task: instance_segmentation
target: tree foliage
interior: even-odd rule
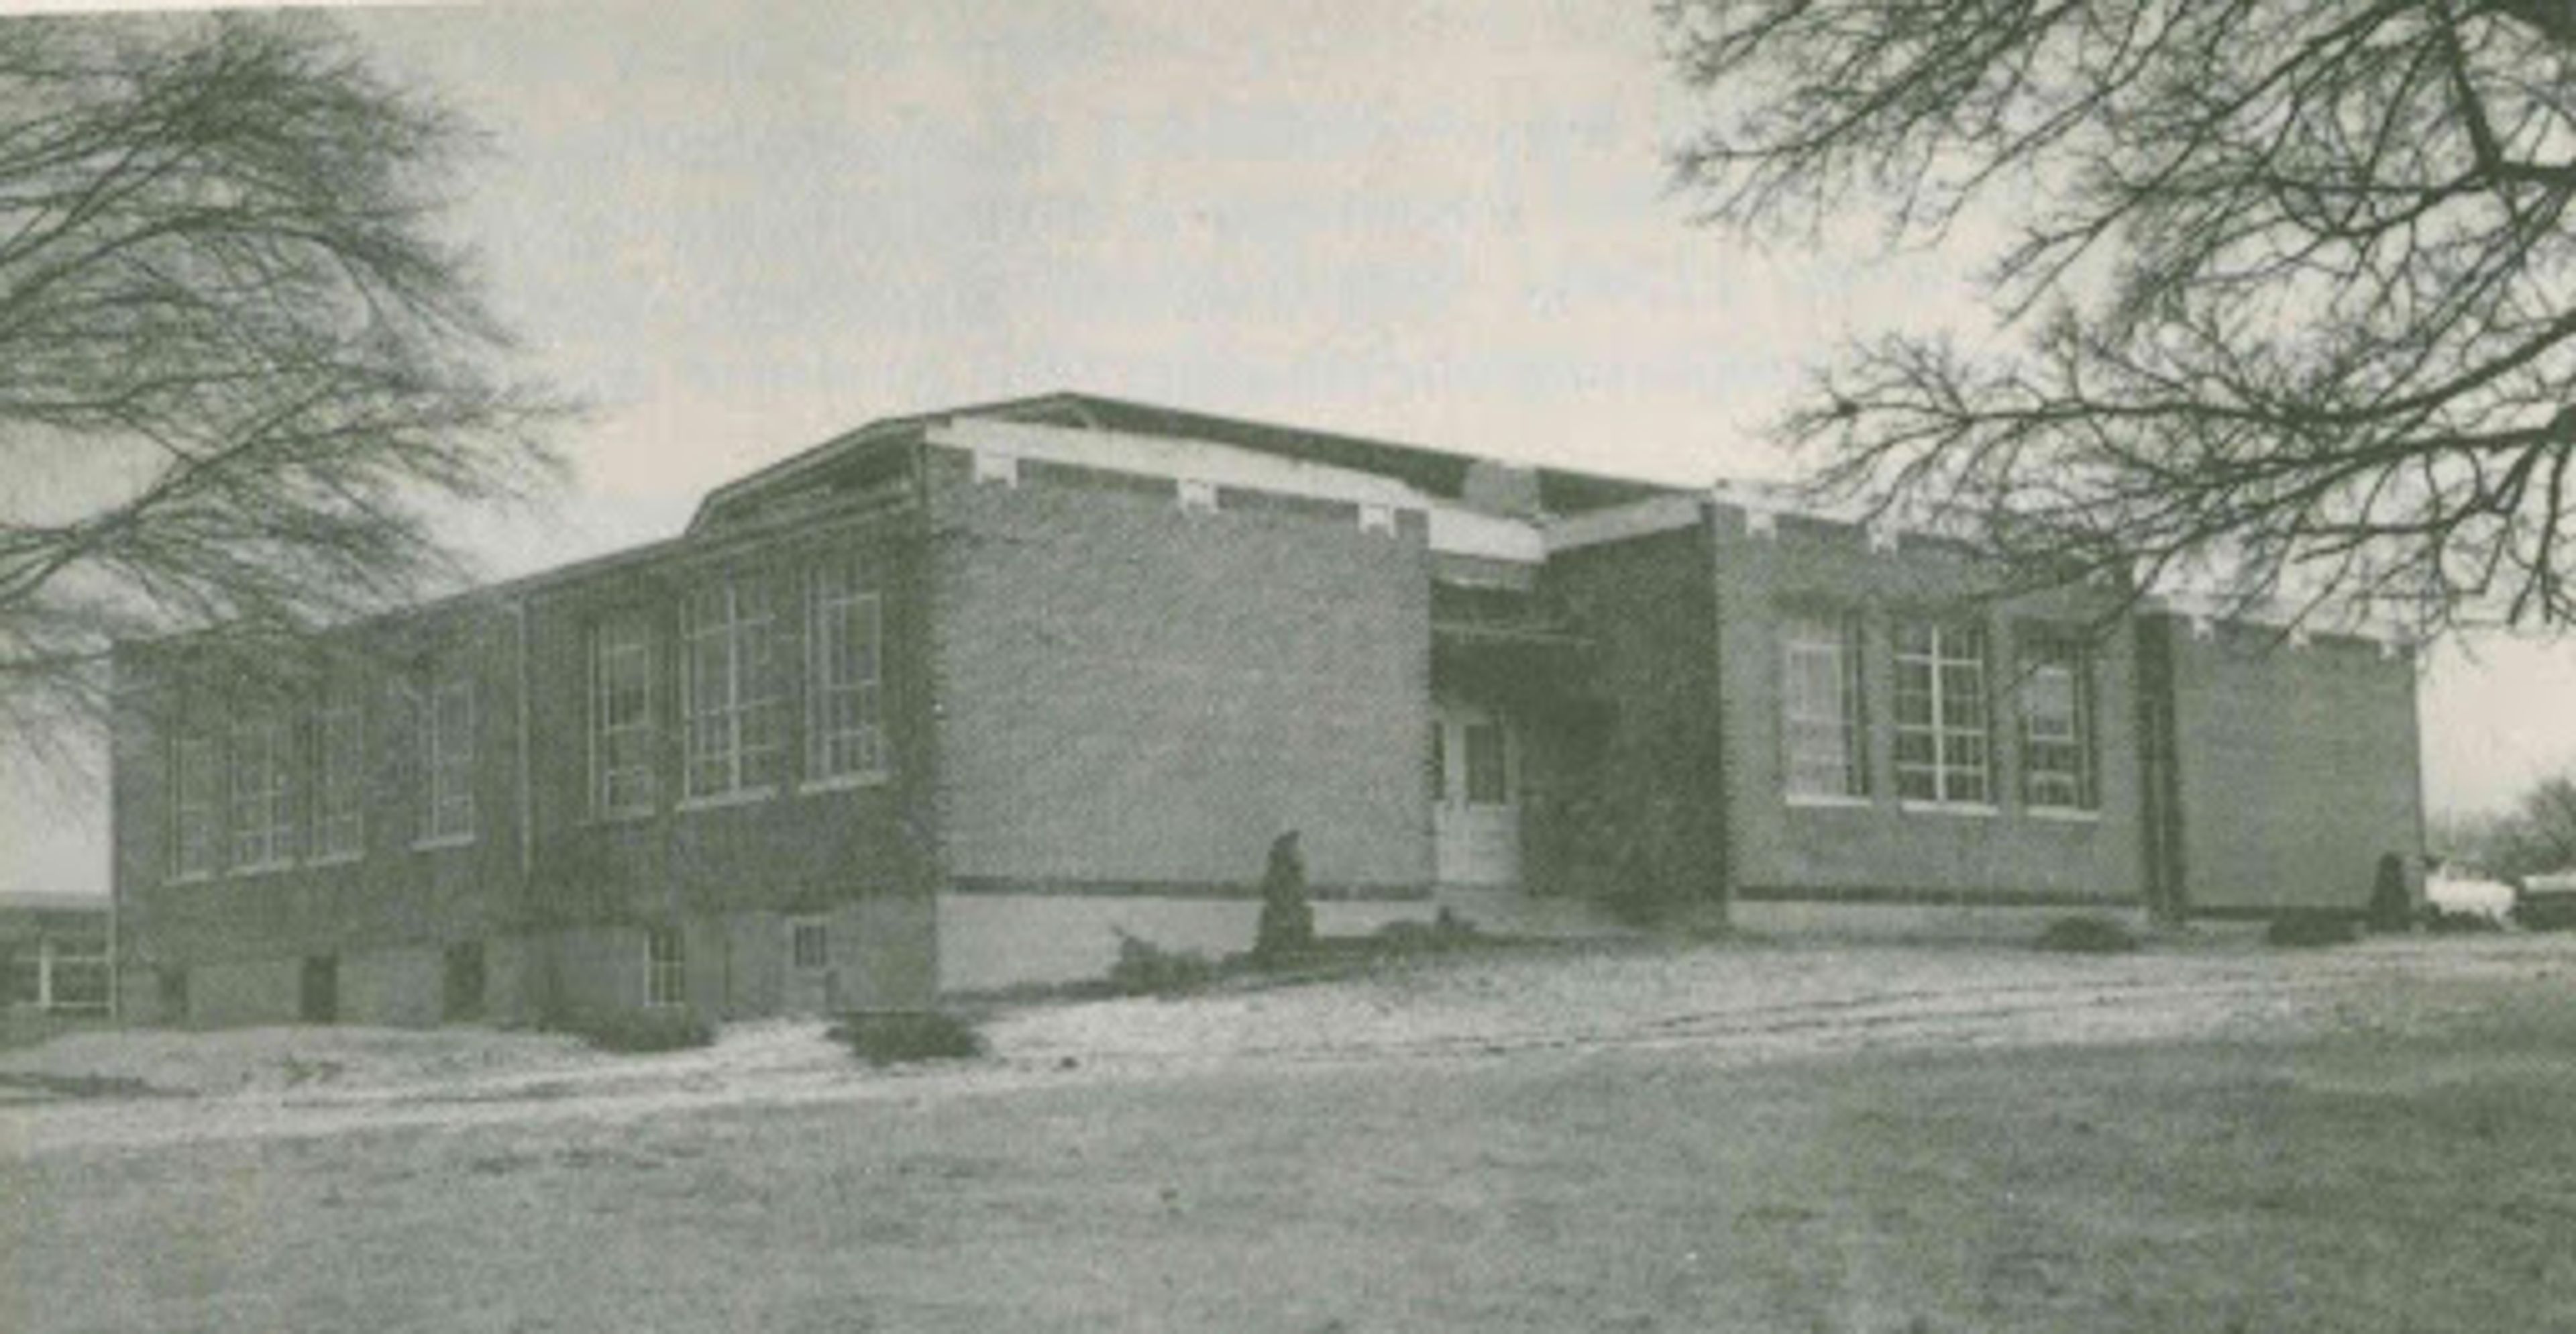
[[[509,340],[488,311],[468,255],[436,234],[446,192],[474,137],[442,106],[379,78],[337,27],[310,16],[0,20],[0,467],[10,478],[0,510],[0,722],[22,737],[46,735],[99,699],[101,654],[114,637],[217,626],[237,640],[289,633],[411,596],[454,569],[428,518],[428,504],[526,495],[555,475],[541,429],[561,408],[504,369]]]
[[[2518,798],[2511,809],[2500,814],[2454,821],[2437,832],[2436,847],[2445,856],[2466,861],[2487,874],[2511,880],[2576,869],[2576,779],[2562,774],[2541,781]]]
[[[1882,207],[1907,243],[1998,233],[1985,288],[2013,338],[1999,354],[1971,355],[1943,337],[1887,336],[1852,347],[1785,423],[1786,435],[1821,454],[1816,483],[1830,493],[1957,520],[2021,568],[2213,587],[2237,597],[2400,614],[2430,630],[2486,622],[2557,625],[2576,617],[2567,516],[2576,485],[2576,241],[2567,223],[2576,170],[2576,11],[2567,0],[1666,0],[1662,11],[1673,68],[1702,98],[1706,127],[1677,153],[1676,172],[1715,224],[1751,230],[1809,226],[1855,201]]]

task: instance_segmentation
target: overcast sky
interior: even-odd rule
[[[1761,428],[1840,337],[1965,311],[1974,256],[1876,254],[1868,232],[1765,250],[1690,227],[1688,202],[1666,192],[1660,156],[1690,115],[1658,65],[1650,3],[1589,0],[1013,3],[739,4],[358,10],[346,17],[388,69],[437,90],[490,132],[492,152],[464,179],[452,230],[475,245],[535,367],[597,407],[565,440],[580,477],[558,513],[474,523],[469,538],[498,576],[674,533],[703,490],[870,418],[1062,387],[1669,481],[1787,474]],[[2492,644],[2475,668],[2442,654],[2424,695],[2426,782],[2436,809],[2489,807],[2576,756],[2576,648]],[[105,891],[104,796],[12,782],[0,795],[0,888]]]

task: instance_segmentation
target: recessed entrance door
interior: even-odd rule
[[[1440,883],[1466,885],[1508,885],[1518,883],[1520,872],[1519,742],[1505,715],[1483,707],[1456,701],[1436,702],[1429,769],[1434,811],[1436,873]]]

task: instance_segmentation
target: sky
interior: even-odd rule
[[[461,178],[448,232],[478,248],[495,304],[520,334],[526,365],[592,405],[560,441],[576,468],[572,489],[540,511],[471,517],[455,530],[496,578],[671,535],[706,489],[875,417],[1065,388],[1678,483],[1789,476],[1796,467],[1763,430],[1844,338],[1972,318],[1975,253],[1882,253],[1866,225],[1761,244],[1695,227],[1662,162],[1693,110],[1662,69],[1646,0],[1289,0],[1259,6],[1166,0],[860,3],[352,8],[342,16],[387,72],[435,92],[483,127],[490,145]],[[2437,811],[2491,808],[2576,759],[2576,644],[2489,642],[2435,654],[2423,693],[2426,790]],[[0,776],[0,888],[106,892],[105,801],[100,788],[28,777]]]

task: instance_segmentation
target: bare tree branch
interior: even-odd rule
[[[106,685],[100,663],[115,637],[214,627],[246,643],[378,609],[452,577],[457,561],[435,539],[421,505],[434,496],[478,501],[536,494],[553,483],[559,468],[542,435],[567,405],[504,371],[510,341],[485,306],[471,257],[436,234],[448,188],[476,139],[440,105],[375,76],[343,33],[319,15],[0,21],[0,473],[54,483],[77,501],[40,503],[32,486],[0,504],[0,725],[22,738],[93,716]]]
[[[1943,515],[1978,532],[2000,558],[2050,576],[2194,584],[2404,618],[2426,631],[2489,622],[2559,626],[2576,617],[2565,565],[2566,467],[2576,441],[2576,6],[2547,0],[1668,0],[1661,9],[1674,71],[1705,99],[1707,131],[1676,153],[1674,171],[1714,225],[1743,229],[1809,226],[1855,201],[1882,205],[1902,237],[1933,239],[1972,206],[2020,224],[1985,278],[1999,317],[2024,335],[2018,353],[1970,361],[1939,340],[1890,337],[1848,350],[1782,430],[1818,457],[1815,485],[1838,498]]]

